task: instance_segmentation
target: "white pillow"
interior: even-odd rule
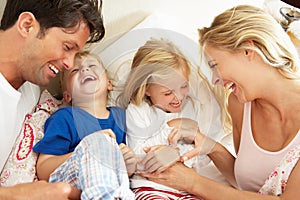
[[[0,186],[12,186],[16,184],[28,182],[32,182],[37,180],[36,171],[36,167],[37,153],[33,152],[32,149],[35,144],[43,138],[44,134],[44,124],[47,118],[54,112],[58,109],[62,102],[56,99],[46,90],[44,90],[41,95],[39,102],[35,108],[33,113],[27,114],[20,133],[16,140],[15,144],[9,157],[1,173],[0,180]]]

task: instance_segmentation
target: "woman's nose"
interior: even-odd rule
[[[222,85],[222,81],[223,82],[217,70],[215,68],[212,72],[212,84],[215,85],[219,85],[217,84]]]

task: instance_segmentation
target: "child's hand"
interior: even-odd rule
[[[160,173],[162,172],[175,163],[180,159],[179,149],[168,146],[162,145],[158,145],[148,148],[144,148],[144,150],[147,154],[146,155],[140,163],[144,166],[144,170],[145,172],[154,173]]]
[[[198,124],[197,122],[191,119],[185,118],[175,118],[177,119],[173,119],[167,122],[170,127],[174,127],[168,138],[169,143],[173,146],[177,146],[177,144],[179,140],[183,140],[187,143],[194,143],[194,141],[198,131],[199,131]]]
[[[116,137],[114,133],[111,129],[106,129],[98,131],[97,132],[108,135],[109,136],[114,139],[116,139]]]
[[[187,160],[195,156],[200,155],[206,155],[210,153],[216,143],[216,141],[201,133],[198,127],[198,123],[196,121],[186,118],[176,118],[178,119],[173,119],[168,122],[169,126],[174,127],[173,131],[170,134],[168,138],[170,144],[174,146],[177,145],[178,140],[182,139],[186,141],[193,141],[194,145],[194,149],[188,152],[181,156],[181,160],[182,162]]]
[[[137,159],[134,152],[126,145],[122,143],[119,146],[122,152],[123,156],[126,166],[127,172],[128,172],[128,176],[131,176],[136,170],[137,163]]]

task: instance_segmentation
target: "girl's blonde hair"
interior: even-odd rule
[[[282,75],[288,79],[299,79],[297,72],[299,63],[297,50],[286,33],[277,21],[270,15],[259,8],[248,5],[239,5],[228,10],[215,17],[215,18],[210,27],[205,27],[198,30],[199,34],[199,42],[201,47],[201,56],[204,57],[203,45],[209,45],[212,47],[232,52],[242,50],[254,50],[262,59],[265,63],[272,67],[275,67]],[[227,117],[230,117],[227,111],[228,91],[222,91],[219,88],[219,93],[224,95],[222,104],[226,110]]]
[[[190,64],[183,54],[180,51],[173,43],[167,40],[163,39],[156,39],[150,38],[143,46],[139,48],[135,55],[131,66],[131,70],[128,76],[123,90],[117,99],[118,104],[122,107],[126,108],[130,102],[136,105],[140,105],[144,100],[151,105],[152,104],[149,98],[147,98],[145,94],[147,85],[152,82],[154,77],[161,78],[159,79],[164,80],[169,79],[172,74],[171,72],[175,70],[180,70],[189,76],[190,72]]]

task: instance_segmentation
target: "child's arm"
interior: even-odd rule
[[[44,180],[48,181],[51,173],[64,162],[70,157],[72,153],[69,153],[64,155],[58,156],[54,155],[44,154],[40,153],[38,158],[36,167],[37,173],[39,180]]]
[[[136,171],[137,163],[137,159],[135,154],[132,149],[131,149],[126,145],[122,143],[119,146],[123,155],[123,156],[125,163],[127,171],[129,177]]]

